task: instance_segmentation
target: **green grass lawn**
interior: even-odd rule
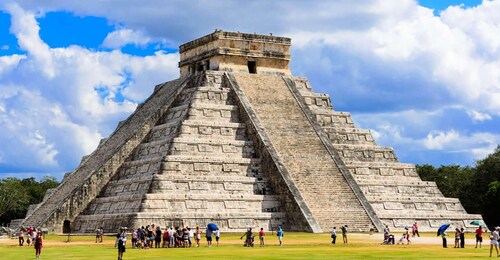
[[[266,239],[266,247],[260,248],[256,240],[256,247],[251,248],[243,247],[240,238],[241,234],[222,233],[221,246],[208,248],[205,241],[200,248],[183,248],[137,249],[131,248],[128,241],[124,259],[190,259],[196,258],[203,259],[341,259],[446,259],[450,258],[463,259],[483,258],[489,256],[489,239],[481,249],[475,249],[473,244],[467,244],[465,249],[454,249],[452,239],[448,239],[450,248],[445,249],[441,248],[441,239],[433,234],[423,234],[423,238],[416,238],[411,245],[380,245],[382,234],[371,235],[365,234],[349,234],[349,245],[344,245],[340,236],[340,244],[332,245],[329,234],[291,233],[287,232],[284,238],[284,247],[278,247],[276,237],[268,233]],[[41,259],[73,260],[80,259],[117,259],[117,250],[114,246],[114,240],[112,236],[105,237],[104,243],[96,244],[93,236],[75,236],[71,238],[71,242],[67,242],[67,236],[49,235],[45,238]],[[1,239],[0,244],[0,259],[35,259],[35,253],[32,247],[18,247],[16,239]],[[467,234],[468,239],[474,238],[472,234]]]

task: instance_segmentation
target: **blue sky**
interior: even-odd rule
[[[58,178],[77,166],[82,156],[93,151],[101,138],[107,137],[121,120],[125,119],[151,93],[155,85],[178,77],[178,45],[212,32],[216,28],[232,31],[252,32],[292,37],[292,74],[309,78],[315,91],[329,94],[336,111],[350,111],[358,127],[370,129],[379,145],[394,147],[400,161],[419,164],[428,163],[438,166],[444,164],[472,165],[492,151],[500,142],[500,32],[500,1],[416,1],[412,0],[312,1],[190,1],[149,1],[138,7],[134,1],[91,1],[82,3],[57,0],[43,3],[34,0],[6,1],[0,8],[0,177],[15,176],[20,177],[52,175]]]

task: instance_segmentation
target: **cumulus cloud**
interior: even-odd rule
[[[178,76],[177,62],[179,54],[170,54],[160,51],[151,56],[137,57],[116,51],[106,52],[93,51],[75,45],[64,48],[51,48],[39,38],[39,29],[34,13],[25,10],[16,5],[9,5],[8,10],[12,17],[11,31],[17,38],[20,46],[27,55],[13,55],[0,57],[0,74],[3,78],[0,82],[0,123],[2,127],[0,138],[2,145],[2,166],[14,172],[19,171],[27,172],[39,170],[61,173],[75,168],[82,155],[92,152],[101,138],[106,136],[116,128],[116,122],[125,118],[135,109],[136,105],[151,93],[155,85]]]
[[[91,2],[54,0],[50,1],[21,0],[7,10],[14,16],[12,30],[28,55],[0,57],[0,76],[17,81],[1,82],[38,93],[48,104],[57,104],[62,122],[58,127],[76,132],[86,140],[96,140],[114,128],[114,123],[128,115],[135,105],[150,94],[155,84],[177,76],[178,54],[167,54],[160,51],[149,57],[135,57],[119,52],[98,52],[75,46],[64,48],[51,48],[39,39],[34,10],[42,13],[54,10],[66,10],[84,16],[89,15],[105,17],[111,23],[120,25],[103,41],[103,46],[116,49],[128,44],[140,46],[156,41],[175,46],[212,32],[215,28],[233,31],[280,35],[292,37],[292,73],[307,76],[316,91],[330,94],[336,110],[352,111],[358,126],[371,129],[379,144],[396,147],[399,158],[411,158],[410,152],[421,152],[420,162],[429,159],[428,151],[456,152],[468,157],[466,162],[493,149],[499,141],[496,134],[476,127],[489,123],[498,125],[500,110],[500,33],[500,1],[486,1],[474,8],[450,7],[436,16],[431,9],[419,6],[415,0],[307,1],[231,1],[227,0],[199,2],[195,5],[187,5],[183,0],[165,1],[150,1],[143,5],[115,0]],[[46,136],[46,144],[54,144],[56,161],[67,149]],[[2,116],[11,116],[12,105],[0,105]],[[91,150],[90,145],[74,144],[80,149]],[[125,101],[116,100],[123,94]],[[464,158],[452,158],[461,163]]]
[[[481,122],[489,120],[492,120],[492,116],[486,113],[482,113],[478,111],[472,110],[467,111],[467,112],[473,121],[477,122]]]
[[[129,29],[120,29],[109,33],[102,44],[105,47],[116,49],[118,49],[128,44],[133,44],[137,46],[144,46],[151,42],[152,39],[141,32],[136,31]]]

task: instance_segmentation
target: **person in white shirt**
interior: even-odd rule
[[[336,236],[337,238],[336,231],[336,227],[333,227],[331,234],[332,242],[330,243],[335,244],[336,242]]]
[[[499,236],[500,227],[495,227],[495,229],[491,231],[490,238],[490,256],[491,258],[492,254],[493,247],[495,247],[497,256],[500,257],[498,248],[499,242],[498,244]]]

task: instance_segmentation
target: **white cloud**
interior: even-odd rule
[[[128,44],[133,44],[137,46],[145,46],[153,40],[151,38],[145,35],[142,32],[129,29],[120,29],[112,32],[107,35],[102,45],[105,47],[111,48],[118,49]]]
[[[90,149],[104,133],[109,133],[119,119],[126,117],[136,104],[150,94],[154,85],[177,76],[178,54],[167,54],[161,51],[144,58],[127,55],[120,52],[97,52],[74,46],[66,48],[50,48],[38,36],[38,27],[32,9],[43,13],[52,10],[66,10],[82,16],[90,15],[103,17],[122,28],[109,34],[102,46],[119,48],[127,44],[144,45],[153,41],[177,45],[212,32],[216,28],[227,30],[279,35],[292,37],[292,66],[294,74],[301,74],[308,77],[316,91],[329,93],[335,106],[353,112],[354,118],[362,127],[371,128],[381,144],[404,147],[405,151],[436,149],[431,151],[460,151],[476,156],[490,150],[498,141],[495,132],[473,128],[486,122],[493,124],[498,123],[500,112],[500,38],[500,1],[486,1],[474,8],[451,7],[435,17],[432,10],[420,6],[413,0],[309,1],[205,1],[186,6],[185,1],[154,1],[137,7],[136,3],[113,0],[88,2],[76,1],[48,1],[20,0],[24,10],[14,5],[7,10],[14,15],[12,30],[19,39],[19,45],[29,53],[21,57],[5,56],[8,61],[0,61],[0,73],[6,81],[0,84],[14,86],[16,90],[28,90],[38,94],[49,108],[38,107],[44,116],[41,129],[56,116],[47,112],[59,108],[61,115],[54,127],[77,133],[83,143],[66,145],[61,142],[53,142],[49,135],[44,135],[49,144],[53,143],[58,153],[56,158],[75,147],[80,151]],[[1,116],[11,119],[21,111],[8,101],[13,98],[0,94]],[[116,98],[121,94],[127,98],[124,102],[117,102]],[[475,124],[463,125],[471,119],[475,120]],[[221,16],[221,9],[228,10]]]
[[[14,169],[18,167],[25,171],[39,170],[57,172],[67,171],[75,168],[82,155],[92,152],[101,138],[106,136],[114,130],[117,121],[124,119],[135,109],[136,105],[150,94],[156,84],[178,77],[178,54],[168,54],[160,51],[151,56],[137,57],[116,51],[108,52],[99,52],[73,45],[66,48],[51,48],[37,35],[40,29],[32,12],[26,11],[15,5],[10,5],[8,10],[12,17],[12,31],[18,39],[20,48],[26,51],[26,55],[0,56],[0,109],[0,120],[3,163]]]
[[[472,110],[467,111],[467,113],[473,120],[473,121],[477,122],[481,122],[485,121],[492,120],[492,116],[486,113],[482,113],[478,111]]]

